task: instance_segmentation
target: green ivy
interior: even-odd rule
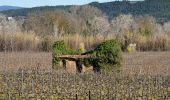
[[[79,59],[86,67],[91,66],[95,67],[94,68],[94,71],[106,70],[108,71],[110,70],[119,68],[121,65],[122,59],[121,48],[121,44],[116,40],[108,40],[100,44],[93,50],[82,54],[83,55],[90,55],[93,57],[91,58]],[[58,41],[54,43],[53,48],[53,67],[56,67],[60,65],[61,59],[58,58],[58,56],[63,55],[71,55],[80,54],[80,52],[79,51],[75,51],[69,48],[64,42],[65,41]]]
[[[77,51],[72,50],[69,46],[64,43],[64,41],[56,41],[53,45],[52,49],[53,51],[53,69],[55,67],[59,67],[59,65],[61,61],[60,57],[59,59],[58,56],[63,55],[70,55],[79,54],[79,52]]]
[[[89,52],[88,52],[84,54],[89,54],[93,56],[95,58],[85,59],[83,60],[86,65],[91,64],[95,67],[93,68],[96,68],[97,71],[100,71],[100,69],[109,70],[110,70],[114,68],[119,68],[121,65],[122,59],[122,55],[121,44],[116,40],[108,40],[100,44],[93,50]]]

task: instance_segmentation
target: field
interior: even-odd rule
[[[124,59],[123,63],[122,72],[118,73],[111,73],[103,72],[95,74],[94,73],[88,74],[82,75],[84,74],[71,75],[63,70],[57,71],[52,70],[51,67],[52,57],[51,53],[47,53],[43,52],[39,53],[34,52],[25,52],[19,53],[15,52],[11,53],[6,53],[2,52],[0,55],[0,63],[1,67],[0,82],[0,100],[7,100],[5,99],[14,100],[34,100],[38,99],[45,100],[91,100],[119,100],[132,99],[132,100],[136,99],[143,100],[143,99],[150,100],[169,100],[170,98],[170,63],[170,52],[139,52],[127,54],[128,53],[123,53],[123,57]]]
[[[1,70],[5,71],[4,70],[6,69],[11,71],[15,71],[21,68],[22,69],[32,69],[37,68],[44,69],[48,70],[51,69],[52,63],[52,55],[51,53],[39,52],[38,53],[34,52],[14,52],[10,53],[8,52],[4,53],[6,52],[1,52],[0,55],[0,62]]]
[[[149,74],[153,75],[166,74],[170,74],[170,52],[137,52],[135,53],[123,53],[123,71],[128,74]],[[1,71],[7,69],[9,72],[9,70],[14,71],[20,69],[34,69],[38,68],[39,69],[50,70],[52,65],[52,53],[42,52],[18,52],[8,53],[1,52],[0,55],[0,65]]]
[[[125,54],[124,55],[124,59],[123,70],[125,73],[129,72],[127,73],[132,73],[152,75],[169,75],[170,73],[170,52],[137,52],[139,53]]]

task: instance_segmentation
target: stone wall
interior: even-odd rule
[[[66,71],[68,71],[68,73],[76,73],[77,70],[76,66],[76,62],[75,61],[67,60],[66,61]]]

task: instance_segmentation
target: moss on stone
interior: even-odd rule
[[[60,58],[58,58],[58,56],[63,55],[70,55],[79,54],[79,52],[71,49],[69,46],[64,43],[64,41],[56,41],[53,45],[52,49],[53,51],[52,50],[53,54],[53,68],[60,67],[61,66],[61,62],[62,63]]]

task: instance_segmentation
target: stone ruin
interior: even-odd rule
[[[91,58],[91,56],[85,55],[62,55],[64,56],[59,56],[60,59],[62,59],[61,66],[63,66],[63,67],[67,72],[75,74],[76,73],[89,73],[93,72],[93,66],[88,66],[88,67],[80,61],[82,60],[80,59]]]

